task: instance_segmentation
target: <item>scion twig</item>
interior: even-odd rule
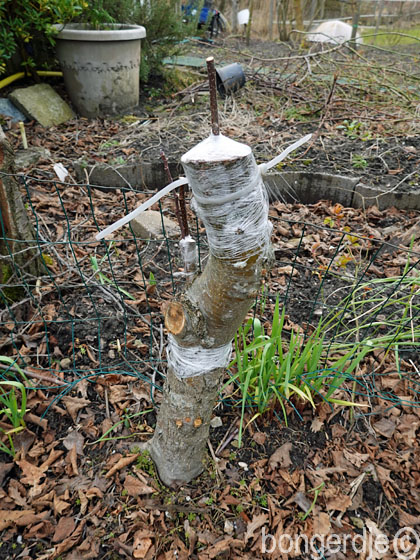
[[[210,96],[210,105],[211,115],[212,131],[213,135],[220,135],[219,123],[219,119],[217,105],[216,75],[216,72],[214,62],[214,57],[208,57],[206,60],[209,84]]]

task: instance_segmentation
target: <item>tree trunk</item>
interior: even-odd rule
[[[26,282],[31,283],[39,275],[40,265],[37,249],[34,240],[34,232],[24,205],[18,183],[15,177],[14,154],[0,127],[0,262],[0,284],[18,284],[22,285]],[[17,300],[18,294],[15,288],[5,288],[3,294],[9,299]]]
[[[269,30],[269,38],[271,42],[273,39],[273,26],[274,20],[275,4],[275,0],[270,0],[269,9],[269,24],[268,22],[269,27],[268,32]]]
[[[210,256],[204,270],[178,299],[169,304],[165,313],[165,325],[169,332],[168,357],[168,372],[156,428],[150,444],[151,455],[156,464],[159,475],[166,485],[175,487],[190,481],[202,471],[205,465],[206,448],[212,411],[217,397],[222,377],[229,362],[232,339],[250,308],[259,290],[261,270],[269,251],[269,238],[271,226],[268,221],[268,204],[261,177],[250,148],[221,136],[212,136],[183,156],[182,161],[193,194],[196,211],[205,225],[209,243]]]
[[[235,34],[238,32],[238,0],[232,0],[231,3],[231,8],[232,12],[231,15],[232,29],[232,33]]]
[[[302,0],[294,0],[294,9],[295,25],[295,29],[299,31],[303,31],[304,29],[303,19],[302,4]],[[298,37],[298,40],[300,40],[300,37]]]
[[[248,23],[246,27],[246,45],[249,46],[250,42],[251,33],[253,16],[253,11],[254,7],[253,0],[249,0],[249,19]]]
[[[357,41],[356,39],[359,22],[360,14],[360,1],[356,0],[353,4],[352,24],[351,43],[353,49],[357,51]]]

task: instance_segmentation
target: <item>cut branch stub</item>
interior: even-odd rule
[[[251,307],[261,282],[261,270],[268,252],[271,226],[268,221],[268,203],[261,177],[250,148],[220,135],[212,135],[182,157],[182,163],[194,196],[195,208],[206,228],[210,255],[203,273],[195,278],[179,302],[174,302],[166,309],[165,322],[170,333],[168,347],[168,373],[164,387],[163,398],[154,435],[150,444],[150,451],[162,481],[171,487],[188,482],[203,470],[210,420],[222,378],[230,359],[232,338]]]
[[[165,313],[165,325],[169,332],[174,335],[180,335],[184,329],[186,323],[186,319],[183,307],[179,302],[171,302],[167,307]]]

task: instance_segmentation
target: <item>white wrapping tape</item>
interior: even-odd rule
[[[285,159],[289,154],[308,141],[312,138],[312,134],[308,134],[285,149],[282,153],[266,163],[260,164],[259,167],[262,175],[266,174],[269,169],[270,169]]]
[[[197,246],[195,241],[190,235],[180,240],[180,250],[184,264],[184,274],[188,276],[193,274],[196,272],[198,260],[198,255]]]
[[[250,255],[259,254],[264,257],[269,249],[269,239],[272,225],[268,222],[268,201],[261,174],[249,147],[220,135],[221,136],[211,136],[196,146],[181,158],[185,173],[193,192],[194,197],[193,201],[195,210],[205,226],[211,254],[217,258],[242,262]],[[210,160],[206,159],[206,153],[212,154]]]
[[[182,157],[182,163],[187,164],[194,161],[200,161],[204,163],[218,162],[243,158],[250,155],[253,159],[252,152],[249,146],[234,141],[222,135],[216,136],[212,135],[200,143]],[[133,211],[97,234],[96,239],[101,240],[126,224],[151,206],[161,198],[177,187],[189,183],[186,178],[182,177],[168,185]],[[248,198],[249,194],[258,186],[259,177],[255,173],[246,184],[242,184],[242,188],[222,195],[220,194],[210,202],[209,197],[194,193],[196,201],[200,204],[225,204],[240,199]],[[290,153],[311,139],[312,134],[308,134],[285,149],[282,153],[266,163],[260,164],[258,167],[262,175],[286,158]]]
[[[209,372],[219,368],[226,368],[230,361],[232,349],[232,345],[230,342],[223,346],[209,349],[199,346],[186,347],[178,345],[174,337],[169,334],[167,352],[168,364],[173,370],[176,376],[180,379],[195,377]]]
[[[161,198],[179,186],[184,185],[188,183],[187,178],[182,177],[177,180],[172,182],[157,193],[130,213],[105,229],[100,232],[96,235],[96,240],[101,240],[106,236],[112,233],[123,226],[136,217],[141,213],[149,208],[156,202]]]

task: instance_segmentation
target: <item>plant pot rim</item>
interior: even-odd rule
[[[107,27],[113,27],[109,29],[98,30],[89,28],[86,24],[78,23],[64,24],[66,25],[58,24],[53,25],[57,32],[56,39],[80,41],[116,41],[137,40],[146,37],[146,29],[142,26],[131,24],[107,24]]]

